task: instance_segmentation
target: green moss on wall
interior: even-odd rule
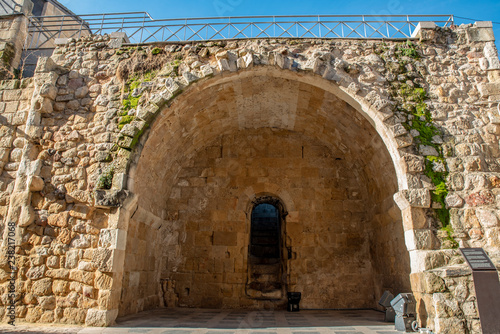
[[[450,222],[450,215],[445,203],[445,199],[448,193],[446,182],[448,171],[442,145],[436,142],[434,138],[442,134],[434,122],[426,101],[428,97],[426,90],[418,84],[421,75],[416,69],[416,62],[421,58],[416,45],[409,41],[398,44],[392,57],[387,53],[388,48],[382,45],[374,51],[381,56],[385,63],[386,70],[390,72],[394,79],[390,81],[392,98],[397,102],[396,111],[407,115],[407,120],[403,125],[414,137],[414,145],[418,148],[425,146],[433,147],[438,155],[426,156],[424,173],[431,181],[434,187],[431,193],[432,204],[436,219],[440,222],[442,231],[446,231],[447,237],[453,247],[458,247],[458,243],[453,238],[453,232]]]

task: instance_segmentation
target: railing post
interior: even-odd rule
[[[61,37],[62,29],[63,29],[65,16],[62,17],[62,18],[60,27],[58,37],[59,38]]]
[[[102,35],[102,33],[104,24],[105,16],[107,14],[103,14],[102,16],[101,25],[99,30]]]
[[[187,23],[187,19],[185,19],[184,30],[184,35],[183,40],[186,40]]]
[[[81,22],[78,35],[78,38],[81,38],[83,28],[84,20],[81,19]],[[92,34],[92,29],[91,31],[90,27],[89,25],[89,29]]]
[[[35,47],[38,48],[39,46],[40,40],[41,34],[42,36],[43,26],[43,16],[41,19],[40,31],[39,29],[37,41]]]
[[[366,26],[365,17],[363,14],[362,18],[364,30],[364,38],[367,38]]]
[[[411,25],[408,14],[407,16],[407,22],[409,31],[409,35],[411,38],[412,33],[411,29]]]
[[[144,13],[143,16],[143,20],[141,28],[141,33],[139,43],[141,43],[143,39],[143,34],[145,26],[146,13]]]
[[[320,21],[320,17],[318,14],[318,21],[319,33],[319,37],[322,38],[321,27]]]

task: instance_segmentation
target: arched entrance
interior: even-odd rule
[[[284,74],[280,70],[260,68],[194,85],[180,96],[171,108],[164,110],[152,126],[137,163],[132,169],[129,187],[137,196],[137,209],[130,219],[124,276],[120,314],[127,314],[165,304],[183,307],[262,308],[280,299],[263,295],[264,285],[254,284],[257,295],[249,295],[248,285],[252,283],[252,226],[247,203],[255,203],[264,194],[272,194],[280,198],[288,213],[282,234],[280,260],[281,284],[285,283],[287,291],[302,292],[302,308],[372,308],[386,288],[396,293],[409,290],[409,259],[404,243],[401,213],[392,198],[404,180],[395,170],[393,161],[394,147],[388,149],[374,128],[378,121],[372,119],[374,126],[358,111],[335,94],[335,87],[318,77],[308,77],[293,73]]]
[[[287,213],[283,205],[279,199],[271,196],[260,196],[253,201],[250,217],[250,237],[248,257],[247,261],[248,271],[248,277],[246,285],[246,294],[249,298],[268,300],[283,300],[287,289],[287,263],[290,255],[288,251],[289,247],[285,244],[286,237],[285,220]]]

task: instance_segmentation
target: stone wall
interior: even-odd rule
[[[2,112],[3,182],[3,250],[8,246],[7,223],[16,223],[16,313],[18,320],[99,325],[109,325],[118,316],[160,306],[263,307],[244,293],[249,224],[249,204],[264,194],[280,198],[289,213],[286,219],[287,244],[293,249],[286,280],[289,290],[302,291],[305,307],[373,307],[385,288],[397,293],[408,288],[408,275],[417,298],[420,321],[442,333],[465,333],[477,331],[478,319],[470,275],[455,247],[485,247],[496,264],[500,263],[498,208],[499,170],[496,102],[500,97],[500,70],[490,26],[480,24],[451,29],[422,29],[413,43],[355,40],[256,40],[121,47],[121,35],[88,37],[59,46],[51,58],[40,58],[33,80],[5,82],[2,97],[5,107]],[[0,278],[1,306],[8,306],[9,267],[3,259]],[[351,294],[336,298],[347,287]],[[351,292],[365,292],[365,298]],[[7,321],[6,307],[1,309]]]
[[[248,280],[249,212],[243,194],[251,191],[258,195],[277,193],[287,205],[288,214],[285,221],[286,245],[292,252],[292,258],[287,262],[289,280],[288,291],[301,291],[303,296],[301,304],[302,308],[351,308],[376,307],[373,274],[379,266],[372,263],[370,248],[373,231],[376,227],[361,203],[369,204],[367,188],[360,168],[340,159],[327,147],[309,138],[288,131],[265,129],[252,129],[221,137],[207,146],[182,167],[166,205],[176,215],[163,240],[165,258],[162,267],[162,276],[174,282],[179,306],[229,308],[263,306],[261,301],[248,298],[244,290]],[[360,287],[359,280],[365,280],[366,284]]]

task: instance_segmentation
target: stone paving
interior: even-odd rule
[[[0,333],[60,333],[83,334],[116,334],[129,333],[162,334],[227,334],[231,333],[260,334],[320,334],[324,333],[341,334],[397,334],[393,324],[383,322],[383,313],[368,310],[354,311],[305,310],[298,312],[272,311],[227,310],[193,309],[159,309],[140,313],[119,319],[116,325],[108,328],[59,326],[37,326],[33,324],[20,324],[14,328],[0,325]]]

